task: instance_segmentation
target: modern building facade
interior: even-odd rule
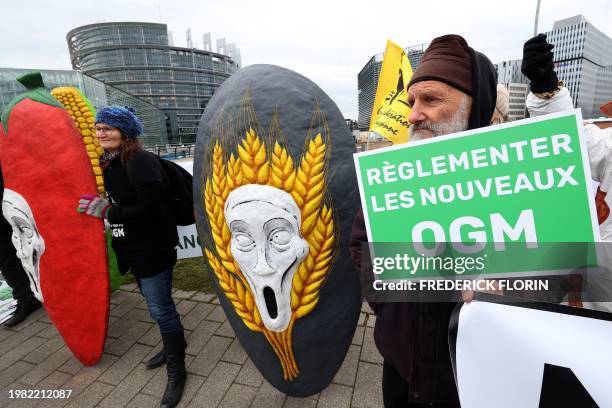
[[[358,128],[361,130],[369,130],[370,122],[378,84],[380,72],[382,64],[383,53],[372,56],[370,59],[361,70],[358,75]]]
[[[555,69],[560,80],[564,82],[573,98],[574,106],[581,108],[584,118],[594,118],[602,115],[598,107],[612,99],[612,39],[599,30],[581,15],[579,15],[554,22],[552,30],[546,33],[548,41],[555,45],[553,51],[554,55]]]
[[[171,142],[193,142],[196,136],[198,123],[206,105],[215,91],[239,66],[231,56],[209,50],[169,46],[167,25],[163,24],[134,22],[117,22],[85,25],[74,29],[67,34],[67,39],[73,68],[99,80],[132,94],[158,107],[166,113],[168,135]],[[234,46],[230,51],[239,58],[240,53]]]
[[[496,69],[498,78],[497,81],[500,84],[504,84],[507,88],[510,83],[521,84],[529,84],[528,78],[523,75],[521,71],[521,66],[522,62],[522,59],[512,60],[503,61],[494,65]]]
[[[512,121],[522,119],[526,117],[526,98],[529,92],[529,79],[522,74],[521,69],[522,60],[509,60],[500,62],[494,65],[496,69],[498,78],[497,82],[504,85],[508,89],[509,95],[509,107],[508,120]]]
[[[510,83],[505,85],[509,93],[509,106],[508,117],[509,121],[519,120],[525,118],[526,114],[526,99],[529,92],[529,85],[524,83]]]
[[[605,117],[604,113],[600,111],[600,107],[608,102],[612,101],[612,64],[599,70],[598,71],[597,80],[597,84],[595,92],[594,103],[594,109],[597,108],[597,115],[593,114],[593,118],[598,117]]]
[[[547,32],[547,40],[555,46],[553,50],[555,68],[558,78],[564,82],[572,97],[574,106],[580,108],[584,118],[595,118],[602,115],[598,108],[612,99],[612,39],[604,34],[596,28],[582,16],[579,15],[555,22],[551,31]],[[529,80],[521,73],[522,59],[505,61],[495,64],[498,76],[498,82],[507,86],[515,85],[516,91],[520,93],[518,84],[529,84]],[[516,111],[520,110],[517,104]]]
[[[419,65],[426,50],[429,45],[428,43],[423,43],[425,44],[420,44],[404,48],[410,62],[412,69],[415,70],[418,65]]]
[[[136,113],[143,123],[144,132],[140,137],[145,147],[150,147],[168,144],[168,139],[166,128],[166,116],[163,111],[148,102],[127,93],[122,90],[109,85],[76,71],[68,70],[44,70],[0,68],[0,113],[15,96],[25,91],[25,87],[15,79],[31,71],[37,71],[41,72],[45,86],[48,91],[56,87],[71,86],[78,88],[90,101],[96,109],[109,105],[130,106],[134,108]]]
[[[369,130],[371,116],[377,89],[379,77],[383,59],[384,53],[373,55],[361,70],[358,75],[358,126],[361,131]],[[413,70],[418,66],[426,49],[429,44],[421,44],[404,48]]]

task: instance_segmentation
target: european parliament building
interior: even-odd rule
[[[74,69],[127,92],[156,106],[164,111],[167,117],[167,132],[171,142],[195,142],[198,123],[206,105],[218,87],[239,68],[238,58],[232,57],[226,50],[222,53],[192,48],[175,47],[169,44],[169,36],[166,24],[134,22],[112,22],[87,25],[75,28],[67,34],[67,38],[72,65]]]

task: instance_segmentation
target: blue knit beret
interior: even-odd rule
[[[143,132],[143,126],[141,122],[135,114],[135,110],[132,108],[127,106],[123,107],[117,106],[108,106],[97,111],[95,122],[105,124],[120,129],[125,136],[131,138],[135,138]]]

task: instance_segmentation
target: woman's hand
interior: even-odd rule
[[[87,214],[88,215],[103,219],[106,219],[111,206],[108,200],[97,196],[87,194],[85,195],[81,195],[77,209],[78,212]]]

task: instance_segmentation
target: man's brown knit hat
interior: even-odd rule
[[[472,65],[471,58],[470,49],[464,38],[458,35],[452,34],[434,38],[425,52],[421,61],[413,75],[409,83],[407,88],[420,81],[435,80],[443,82],[470,95],[473,95]]]

